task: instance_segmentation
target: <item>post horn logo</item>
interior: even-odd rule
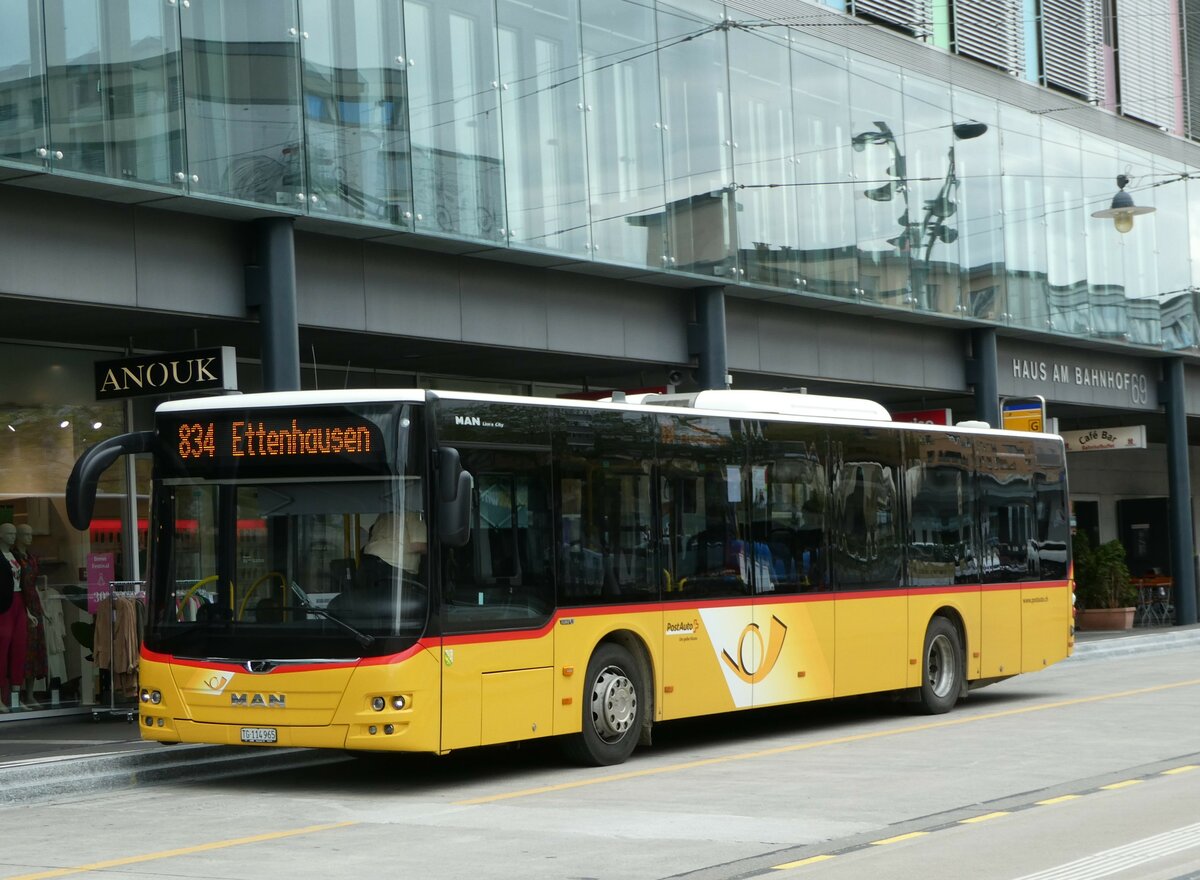
[[[754,684],[763,680],[772,670],[779,658],[786,635],[787,627],[779,618],[773,615],[771,619],[769,645],[765,644],[758,623],[750,623],[743,630],[738,642],[736,659],[724,649],[720,657],[737,677],[749,684]],[[748,668],[746,660],[747,639],[751,637],[757,641],[758,655],[765,655],[762,663],[753,668]]]

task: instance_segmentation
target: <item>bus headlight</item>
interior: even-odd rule
[[[405,697],[401,695],[397,695],[392,698],[392,705],[394,709],[401,710],[405,708],[407,704]]]
[[[371,702],[372,708],[376,711],[383,711],[386,705],[386,702],[384,698],[380,696],[375,696]]]

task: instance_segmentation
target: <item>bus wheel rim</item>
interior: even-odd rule
[[[937,697],[944,697],[948,695],[953,685],[955,676],[954,663],[954,653],[949,638],[943,634],[938,634],[930,643],[926,660],[927,666],[927,681],[930,688]]]
[[[609,666],[600,672],[593,685],[591,699],[591,714],[595,732],[605,742],[614,742],[622,738],[634,724],[637,712],[637,695],[632,682],[619,667]]]

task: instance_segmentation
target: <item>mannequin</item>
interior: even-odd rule
[[[39,571],[38,558],[32,553],[33,529],[29,524],[18,524],[14,553],[21,566],[21,580],[22,592],[30,622],[28,627],[27,644],[25,655],[24,694],[27,705],[36,706],[35,681],[47,677],[47,656],[43,609],[40,595],[37,589],[37,582]]]
[[[29,623],[37,621],[26,609],[21,564],[14,552],[17,535],[16,525],[3,522],[0,526],[0,606],[3,610],[0,614],[0,697],[4,700],[3,712],[13,708],[10,701],[12,690],[23,686],[25,675],[25,657],[27,648]]]

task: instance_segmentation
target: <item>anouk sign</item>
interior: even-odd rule
[[[96,396],[97,400],[107,400],[144,396],[236,390],[237,384],[235,351],[233,347],[225,346],[217,348],[144,356],[131,357],[96,363],[94,368]]]

